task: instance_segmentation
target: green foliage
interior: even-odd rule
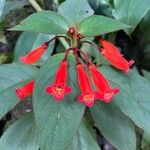
[[[93,15],[95,16],[91,16],[84,19],[80,22],[79,27],[79,32],[81,32],[85,37],[90,36],[94,36],[104,34],[115,31],[126,28],[130,28],[130,26],[123,24],[123,23],[113,19],[106,17],[98,15]]]
[[[93,118],[97,126],[105,137],[106,137],[108,141],[114,145],[117,149],[126,150],[135,150],[136,148],[136,139],[134,130],[134,126],[128,118],[116,107],[114,103],[106,104],[98,102],[90,109]]]
[[[53,82],[56,71],[59,65],[59,62],[62,60],[63,56],[62,54],[58,54],[52,57],[51,57],[45,62],[41,68],[37,77],[37,81],[35,87],[35,91],[33,97],[33,102],[35,118],[37,126],[39,138],[38,138],[41,150],[42,149],[47,150],[51,149],[52,150],[64,150],[67,146],[72,140],[77,131],[81,121],[84,112],[84,108],[86,108],[81,104],[77,103],[76,100],[77,95],[79,95],[78,90],[77,84],[76,83],[77,79],[75,71],[75,61],[72,55],[69,57],[68,80],[68,85],[71,86],[72,90],[75,91],[70,94],[66,95],[62,102],[56,102],[52,96],[45,93],[45,90],[48,85]],[[71,100],[70,98],[71,95]]]
[[[89,16],[93,15],[94,12],[93,11],[89,5],[87,1],[88,0],[78,0],[74,1],[72,0],[68,0],[66,1],[59,6],[58,13],[60,14],[69,22],[70,26],[76,25],[83,19]]]
[[[19,1],[21,0],[14,0],[12,1],[6,1],[4,9],[1,18],[0,16],[0,21],[2,21],[6,16],[8,14],[12,11],[14,11],[14,10],[23,8],[25,5],[29,5],[28,1],[24,0]]]
[[[105,15],[104,16],[106,15],[107,16],[112,16],[112,10],[110,6],[110,5],[112,1],[110,0],[94,0],[94,1],[92,0],[88,0],[89,3],[92,8],[93,9],[94,9],[95,14]]]
[[[41,11],[43,12],[38,12],[31,15],[22,21],[21,22],[20,24],[8,30],[15,31],[31,31],[50,34],[62,34],[66,33],[68,29],[68,25],[66,20],[61,16],[54,12],[50,11]]]
[[[135,56],[137,60],[137,64],[142,67],[142,69],[150,70],[150,62],[149,64],[150,60],[150,35],[149,37],[150,33],[150,10],[149,10],[140,23],[138,27],[138,32],[135,32],[133,36],[135,37],[136,42],[135,47],[136,51],[135,54],[136,54]]]
[[[5,2],[5,0],[1,0],[0,3],[0,18],[1,16],[4,8]]]
[[[149,142],[150,140],[150,129],[149,124],[150,120],[149,115],[150,117],[150,109],[149,105],[150,93],[149,95],[150,87],[150,82],[139,76],[136,71],[131,71],[130,69],[131,75],[129,78],[127,75],[121,74],[113,69],[109,67],[102,67],[101,70],[107,78],[111,82],[118,86],[120,90],[120,94],[117,95],[114,99],[115,104],[117,105],[124,114],[133,120],[135,124],[145,132],[145,137]]]
[[[1,118],[10,110],[16,105],[19,101],[16,96],[15,91],[16,88],[20,87],[25,83],[29,81],[34,79],[37,72],[37,69],[33,67],[21,64],[12,63],[14,64],[9,64],[0,66],[0,88],[0,118]]]
[[[144,79],[145,78],[150,81],[150,72],[146,71],[147,70],[142,70],[142,71],[144,75]]]
[[[129,25],[133,26],[133,28],[127,29],[126,30],[127,33],[130,34],[131,34],[141,20],[145,15],[150,8],[150,1],[148,0],[142,0],[144,1],[138,0],[124,0],[126,1],[118,0],[114,0],[113,11],[113,16],[117,19]]]
[[[27,114],[17,121],[12,124],[5,132],[1,138],[0,143],[0,147],[4,149],[2,150],[38,150],[39,148],[37,144],[36,143],[36,134],[35,129],[34,118],[32,113],[28,113],[30,114]]]
[[[88,128],[86,126],[84,122],[82,122],[80,126],[78,131],[74,137],[72,143],[71,141],[71,145],[69,146],[67,150],[100,150],[100,149],[93,137],[91,135]]]
[[[133,150],[138,149],[136,146],[137,141],[136,126],[143,134],[139,145],[144,149],[150,145],[150,100],[150,95],[149,68],[150,50],[149,41],[150,21],[149,0],[139,1],[141,0],[127,0],[123,1],[119,0],[70,0],[54,1],[46,3],[46,1],[38,1],[42,8],[53,10],[58,10],[58,13],[51,11],[46,11],[36,12],[32,9],[32,5],[36,9],[34,4],[30,5],[30,1],[22,0],[8,1],[0,0],[0,12],[1,26],[5,29],[5,24],[9,19],[11,23],[6,26],[14,26],[16,18],[20,16],[17,14],[23,10],[25,5],[29,5],[27,9],[31,10],[31,15],[26,18],[26,11],[22,12],[25,19],[18,25],[8,30],[14,31],[29,31],[27,32],[22,32],[16,43],[14,51],[14,62],[11,64],[0,65],[0,119],[18,103],[27,104],[27,101],[21,102],[16,98],[15,89],[21,87],[29,81],[36,80],[32,96],[30,101],[33,106],[33,112],[27,114],[9,126],[3,134],[0,140],[0,147],[4,150],[96,150],[100,150],[99,141],[103,135],[117,150]],[[77,84],[76,61],[78,57],[74,58],[73,54],[79,54],[79,60],[83,56],[84,61],[81,60],[82,64],[86,60],[82,53],[75,51],[69,55],[68,60],[68,69],[67,84],[72,88],[72,92],[66,95],[62,101],[58,102],[50,95],[46,94],[45,90],[48,85],[53,83],[60,62],[64,57],[66,53],[56,54],[68,49],[68,46],[81,48],[87,55],[90,61],[101,66],[99,70],[104,74],[113,87],[117,86],[120,90],[119,94],[114,95],[113,102],[107,104],[97,100],[94,106],[86,110],[83,104],[78,102],[78,97],[81,93]],[[96,45],[92,47],[87,44],[83,46],[79,38],[77,39],[78,32],[85,37],[83,40],[87,40],[99,46],[94,36],[100,36],[107,38],[111,41],[116,42],[126,58],[135,57],[137,69],[141,74],[143,73],[144,78],[139,75],[135,70],[130,70],[131,75],[129,76],[109,66],[109,62],[105,63],[102,55],[95,49]],[[56,36],[60,35],[71,39],[56,38],[56,42],[50,43],[47,50],[37,63],[32,66],[22,64],[19,60],[21,56],[25,55],[30,51]],[[6,45],[12,40],[9,36],[9,32],[3,30],[1,35],[7,34],[4,40]],[[68,34],[69,27],[75,27],[77,31],[74,35]],[[8,13],[18,11],[11,19],[6,17]],[[124,29],[130,38],[123,32],[118,31]],[[101,132],[96,133],[94,127]],[[132,55],[128,52],[130,47]],[[107,34],[111,32],[115,32],[112,34]],[[14,40],[17,37],[13,35]],[[49,5],[51,2],[54,6]]]

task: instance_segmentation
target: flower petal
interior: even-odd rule
[[[64,97],[64,96],[72,91],[72,89],[68,86],[60,87],[59,85],[59,87],[51,85],[46,88],[46,93],[54,96],[55,100],[57,101],[61,101]]]
[[[107,81],[103,75],[99,72],[94,64],[90,64],[92,65],[88,65],[90,66],[88,67],[94,82],[98,90],[98,91],[102,96],[99,97],[100,99],[106,102],[109,102],[115,94],[119,92],[119,89],[117,88],[112,89]]]
[[[43,44],[30,52],[25,56],[21,57],[20,56],[20,61],[26,64],[33,64],[37,62],[46,50],[48,47],[48,43],[45,43]]]
[[[88,76],[84,69],[83,65],[82,64],[78,64],[76,68],[77,69],[78,79],[78,83],[82,93],[87,93],[91,91],[92,91],[92,89],[89,77]]]
[[[20,88],[16,88],[15,92],[19,100],[22,100],[26,97],[32,94],[35,82],[34,80],[33,80],[29,82],[22,87]]]
[[[87,93],[85,94],[81,94],[78,98],[78,102],[80,102],[84,103],[87,107],[91,107],[94,103],[95,99],[95,93]]]
[[[123,57],[120,53],[117,47],[116,47],[111,43],[105,40],[101,39],[100,42],[103,47],[101,50],[101,54],[114,66],[119,69],[123,71],[127,74],[129,74],[129,68],[134,62],[135,61],[131,60],[129,62],[124,58]]]

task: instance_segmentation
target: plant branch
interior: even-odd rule
[[[65,39],[61,38],[59,38],[59,40],[63,46],[67,49],[70,47],[68,43]]]
[[[36,11],[42,11],[42,9],[39,5],[35,0],[28,0],[29,2]]]

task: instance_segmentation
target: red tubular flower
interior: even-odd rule
[[[90,66],[88,67],[94,82],[97,88],[99,93],[103,95],[103,97],[101,99],[105,102],[107,103],[110,102],[113,96],[114,95],[119,92],[119,89],[117,88],[112,89],[105,78],[97,69],[94,64],[90,64],[92,65],[88,65]]]
[[[79,102],[83,102],[86,106],[90,107],[94,104],[94,100],[98,98],[100,98],[103,96],[101,95],[97,92],[92,90],[92,89],[88,75],[86,73],[82,64],[78,64],[76,68],[77,70],[78,78],[78,82],[80,89],[82,93],[79,97],[79,99],[78,97]]]
[[[53,95],[56,100],[56,101],[60,101],[64,98],[64,94],[65,95],[72,91],[72,89],[68,86],[66,85],[67,77],[67,63],[66,61],[62,61],[60,64],[60,66],[56,74],[56,76],[53,84],[48,86],[46,89],[46,93],[52,95]]]
[[[105,40],[101,39],[100,42],[103,47],[102,52],[101,52],[104,57],[114,66],[119,69],[123,71],[127,74],[129,74],[129,68],[134,62],[134,60],[130,60],[129,63],[126,59],[125,60],[122,56],[117,48],[118,47],[116,47],[111,43]]]
[[[33,80],[29,82],[22,87],[21,88],[17,88],[15,91],[16,94],[19,100],[21,100],[28,96],[30,96],[32,94],[35,82],[34,80]]]
[[[26,64],[31,64],[36,63],[47,49],[48,47],[48,43],[45,43],[40,46],[36,48],[27,54],[26,56],[20,57],[20,61]]]

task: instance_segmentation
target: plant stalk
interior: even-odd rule
[[[29,2],[33,7],[36,11],[42,11],[42,9],[39,5],[35,0],[28,0]]]

